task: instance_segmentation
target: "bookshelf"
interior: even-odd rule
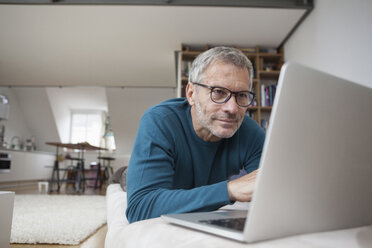
[[[265,130],[268,126],[277,84],[279,76],[280,70],[284,62],[284,56],[283,49],[267,48],[257,46],[252,48],[248,47],[247,48],[237,47],[240,50],[251,60],[254,68],[254,76],[252,89],[256,94],[256,99],[254,104],[248,108],[247,115],[249,116],[259,123]],[[182,44],[180,53],[178,54],[177,61],[177,97],[185,97],[185,89],[188,82],[188,74],[192,61],[201,53],[213,47],[208,45],[202,46],[193,46]]]

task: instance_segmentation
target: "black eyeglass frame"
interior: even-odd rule
[[[235,100],[238,106],[243,107],[248,107],[253,103],[255,98],[256,98],[256,93],[249,91],[241,91],[235,92],[228,89],[224,87],[218,86],[211,86],[199,83],[191,82],[192,84],[204,87],[209,89],[210,91],[210,97],[213,102],[219,104],[223,104],[230,100],[230,99],[233,93],[235,96]],[[226,90],[230,93],[228,97],[222,102],[216,102],[212,97],[212,93],[215,88],[220,88]],[[253,95],[251,102],[247,105],[240,105],[238,102],[237,98],[237,94],[241,93],[242,92],[248,92],[248,93]]]

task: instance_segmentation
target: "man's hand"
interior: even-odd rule
[[[256,170],[246,175],[234,180],[232,180],[227,183],[227,187],[230,201],[237,201],[246,202],[251,201],[255,185],[258,170]]]

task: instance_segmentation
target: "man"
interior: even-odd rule
[[[237,49],[225,47],[216,47],[201,54],[194,61],[190,69],[189,82],[186,89],[186,99],[182,98],[168,100],[149,109],[141,119],[127,174],[127,190],[128,204],[126,213],[129,223],[145,219],[157,217],[164,214],[215,210],[234,201],[250,201],[253,191],[264,140],[264,132],[255,121],[246,116],[247,107],[254,101],[254,94],[250,91],[252,87],[253,69],[252,64],[244,54]],[[235,180],[228,180],[232,175],[237,174],[243,167],[248,174]]]

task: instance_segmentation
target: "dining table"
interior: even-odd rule
[[[73,143],[50,142],[46,142],[47,145],[55,146],[56,148],[55,159],[54,163],[51,177],[50,182],[49,192],[54,192],[54,186],[56,183],[57,187],[56,192],[60,192],[61,184],[62,182],[70,183],[74,183],[76,192],[81,193],[85,191],[85,182],[89,179],[85,177],[84,173],[85,169],[85,161],[84,157],[86,151],[99,151],[99,157],[102,150],[106,150],[108,149],[92,145],[87,142]],[[60,168],[59,164],[62,160],[62,158],[59,154],[61,148],[65,148],[78,151],[78,157],[67,157],[66,159],[76,162],[76,166],[72,167],[76,174],[74,179],[70,179],[60,178],[60,171],[67,171],[72,169],[70,168]],[[96,178],[92,179],[96,181]],[[96,173],[99,175],[99,172]]]

